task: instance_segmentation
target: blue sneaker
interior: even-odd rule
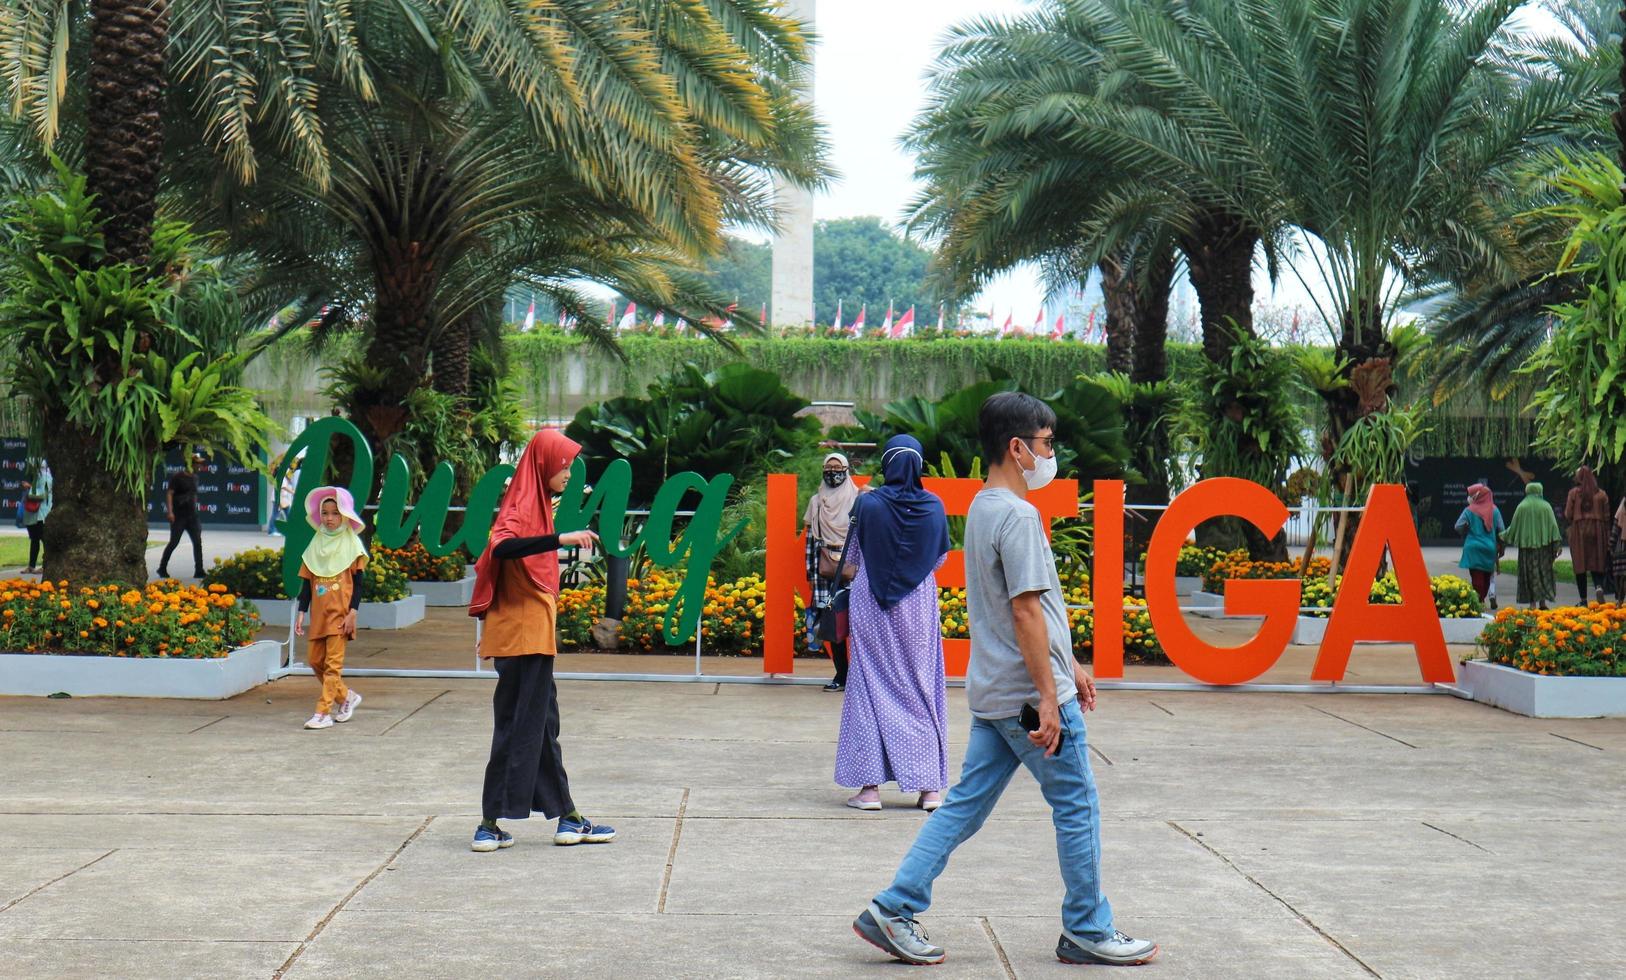
[[[503,848],[511,847],[514,842],[512,835],[498,828],[488,828],[480,825],[475,832],[471,846],[471,850],[478,852],[488,852]]]
[[[605,843],[615,840],[616,832],[612,827],[593,824],[591,820],[586,818],[580,821],[575,821],[563,816],[559,821],[554,840],[555,845],[573,845],[581,843]]]

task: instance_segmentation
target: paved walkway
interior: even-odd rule
[[[488,680],[360,680],[366,699],[352,724],[317,733],[299,730],[313,694],[310,678],[287,678],[226,702],[0,699],[0,975],[34,977],[887,977],[894,969],[848,931],[849,920],[886,881],[924,816],[891,791],[882,814],[848,811],[830,777],[840,698],[809,688],[573,681],[563,684],[564,746],[579,803],[622,833],[614,845],[556,849],[543,822],[513,823],[518,846],[489,855],[468,852],[490,728]],[[1104,878],[1121,927],[1165,945],[1151,977],[1608,977],[1626,960],[1626,849],[1618,844],[1626,807],[1626,721],[1534,721],[1447,697],[1107,692],[1090,727],[1104,814]],[[1048,816],[1033,779],[1020,772],[987,828],[960,851],[941,880],[926,924],[951,955],[932,977],[1020,978],[1077,975],[1052,959],[1060,893]],[[957,770],[968,721],[962,691],[950,691],[952,767]]]

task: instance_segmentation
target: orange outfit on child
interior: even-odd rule
[[[311,583],[310,623],[308,631],[307,661],[322,686],[316,708],[318,714],[329,713],[334,705],[343,705],[348,697],[348,689],[341,678],[347,640],[354,637],[344,633],[344,621],[350,611],[354,573],[366,567],[366,559],[364,555],[339,575],[329,578],[318,578],[303,562],[298,575]]]

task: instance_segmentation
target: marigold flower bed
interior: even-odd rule
[[[766,587],[761,576],[753,575],[730,582],[708,579],[701,624],[702,643],[709,652],[735,654],[759,654],[765,616]],[[657,571],[628,582],[628,600],[621,627],[622,647],[637,651],[664,652],[687,648],[668,647],[662,634],[668,607],[676,595],[681,577],[664,571]],[[593,648],[591,631],[604,609],[604,586],[596,585],[561,591],[556,608],[560,643],[563,649]],[[804,602],[797,598],[792,629],[802,631]]]
[[[373,559],[385,558],[402,570],[409,581],[418,582],[456,582],[464,578],[466,573],[467,557],[461,548],[441,557],[432,556],[420,541],[413,541],[403,548],[393,550],[376,544],[372,550]]]
[[[110,585],[75,587],[64,581],[53,582],[15,579],[0,582],[0,650],[8,652],[195,659],[220,658],[251,640],[260,627],[257,609],[219,584],[206,587],[182,586],[171,580],[152,583],[139,590]]]
[[[1545,610],[1503,609],[1480,635],[1479,645],[1488,661],[1530,673],[1554,676],[1594,677],[1626,677],[1626,607],[1611,603],[1591,603],[1584,607],[1564,607]]]

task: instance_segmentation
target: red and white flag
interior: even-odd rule
[[[1088,323],[1083,338],[1087,341],[1093,334],[1095,326],[1096,311],[1092,309],[1089,314]]]
[[[760,312],[759,322],[761,326],[766,327],[767,323],[767,307],[765,302],[761,308],[761,314]]]
[[[559,328],[565,328],[568,324],[568,315],[565,309],[561,306],[559,313]]]
[[[883,335],[891,335],[893,320],[893,308],[889,301],[888,311],[881,328]]]
[[[1036,335],[1041,335],[1043,331],[1045,316],[1045,309],[1041,306],[1036,317],[1032,331]]]
[[[851,326],[851,332],[856,336],[861,335],[865,327],[865,317],[867,310],[867,304],[863,304],[857,317]]]
[[[1013,329],[1013,322],[1014,312],[1010,312],[999,332],[999,337],[1004,337],[1010,335]]]
[[[629,302],[627,307],[617,326],[617,331],[626,331],[632,329],[636,323],[636,302]]]
[[[656,328],[662,327],[665,323],[664,310],[658,310],[652,321],[652,326]]]
[[[946,304],[940,304],[939,309],[939,316],[936,329],[940,333],[944,332],[945,310]]]
[[[891,332],[892,338],[902,338],[912,333],[914,322],[914,309],[912,305],[894,325]]]
[[[1059,314],[1056,319],[1051,335],[1052,339],[1059,339],[1063,337],[1064,333],[1064,324],[1065,314]]]
[[[838,300],[838,305],[833,326],[833,329],[839,333],[842,329],[842,305],[840,300]]]
[[[535,304],[533,299],[530,304],[525,318],[521,328],[522,331],[529,331],[533,329],[535,324]]]

